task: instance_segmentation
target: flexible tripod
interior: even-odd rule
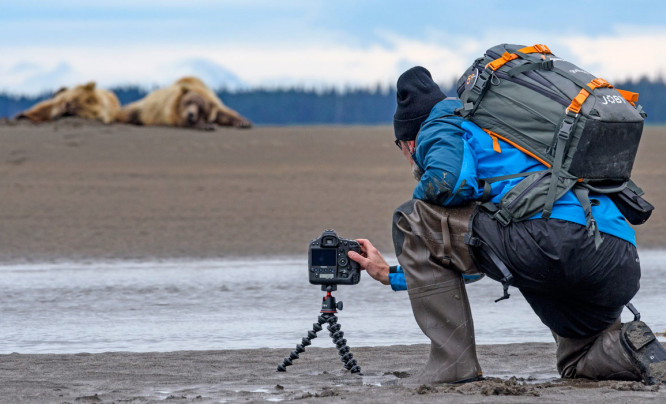
[[[296,345],[296,350],[292,351],[289,356],[284,358],[283,363],[277,366],[277,371],[281,372],[285,372],[287,366],[292,365],[293,361],[299,358],[299,353],[305,352],[305,347],[311,345],[311,340],[317,337],[317,332],[322,330],[322,325],[328,323],[327,329],[330,333],[329,334],[337,348],[340,358],[343,363],[345,368],[353,373],[361,374],[361,369],[358,365],[351,352],[349,346],[346,345],[347,340],[343,338],[344,334],[341,330],[341,326],[335,313],[343,308],[342,302],[337,303],[331,292],[337,290],[337,285],[322,285],[322,291],[328,292],[323,298],[321,314],[318,318],[318,322],[313,324],[313,329],[307,332],[307,337],[302,338],[301,343]]]

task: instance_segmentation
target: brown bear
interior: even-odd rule
[[[115,94],[109,91],[96,88],[96,82],[90,82],[86,84],[77,86],[71,89],[64,87],[57,91],[52,98],[38,103],[31,108],[22,112],[15,117],[18,119],[27,119],[33,122],[38,123],[50,121],[66,116],[74,116],[94,120],[98,120],[106,124],[113,122],[120,109],[120,104]]]
[[[214,92],[209,89],[201,80],[195,77],[183,77],[170,86],[154,91],[142,99],[124,106],[117,116],[117,121],[140,125],[163,125],[196,128],[201,129],[214,129],[214,125],[231,126],[242,128],[250,128],[252,123],[233,110],[224,105]]]

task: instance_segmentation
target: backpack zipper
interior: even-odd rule
[[[526,81],[510,76],[504,72],[496,71],[492,73],[498,76],[497,77],[522,85],[531,89],[557,102],[566,107],[572,102],[567,100],[555,93],[548,91],[544,90],[544,89]],[[487,56],[496,59],[500,57],[500,55],[498,55],[493,52],[487,52]]]
[[[559,103],[564,106],[568,106],[571,102],[569,99],[569,101],[552,92],[544,90],[544,89],[529,82],[511,76],[503,72],[496,71],[494,73],[498,78],[519,84],[547,97],[548,98]]]

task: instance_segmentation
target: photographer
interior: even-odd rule
[[[424,67],[414,67],[401,75],[397,83],[397,107],[394,119],[395,142],[409,163],[418,182],[411,200],[398,207],[393,216],[393,240],[399,266],[391,268],[370,241],[359,238],[362,254],[350,252],[349,257],[360,264],[371,277],[397,290],[407,289],[415,319],[423,332],[431,341],[430,355],[424,369],[415,378],[418,383],[448,382],[454,383],[478,380],[482,375],[476,353],[473,322],[464,283],[485,275],[504,284],[506,293],[509,284],[518,288],[543,323],[551,329],[557,343],[557,368],[563,378],[644,380],[648,385],[666,380],[666,352],[643,321],[620,324],[621,311],[639,289],[640,269],[633,230],[610,199],[606,195],[589,194],[595,200],[591,209],[604,241],[596,249],[595,238],[589,236],[583,208],[571,191],[555,201],[549,220],[537,215],[531,219],[502,225],[477,203],[483,193],[476,180],[546,169],[540,162],[505,142],[491,137],[471,122],[466,121],[453,112],[462,105],[458,99],[446,98]],[[492,183],[491,201],[495,203],[521,179],[509,178]]]

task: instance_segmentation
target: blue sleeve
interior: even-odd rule
[[[395,272],[389,273],[389,279],[391,288],[395,291],[407,290],[407,287],[404,275],[404,271],[402,270],[401,266],[396,266]],[[463,281],[467,284],[475,282],[481,279],[485,276],[484,274],[470,275],[462,274]]]
[[[389,279],[391,288],[395,291],[407,290],[407,287],[403,271],[401,267],[397,265],[396,271],[392,273],[389,273]]]
[[[473,150],[466,140],[466,132],[450,120],[459,119],[459,117],[446,117],[426,122],[418,134],[416,149],[413,158],[415,162],[424,172],[413,194],[413,198],[442,206],[460,205],[465,202],[478,199],[482,193],[478,190],[476,167],[476,158]]]

